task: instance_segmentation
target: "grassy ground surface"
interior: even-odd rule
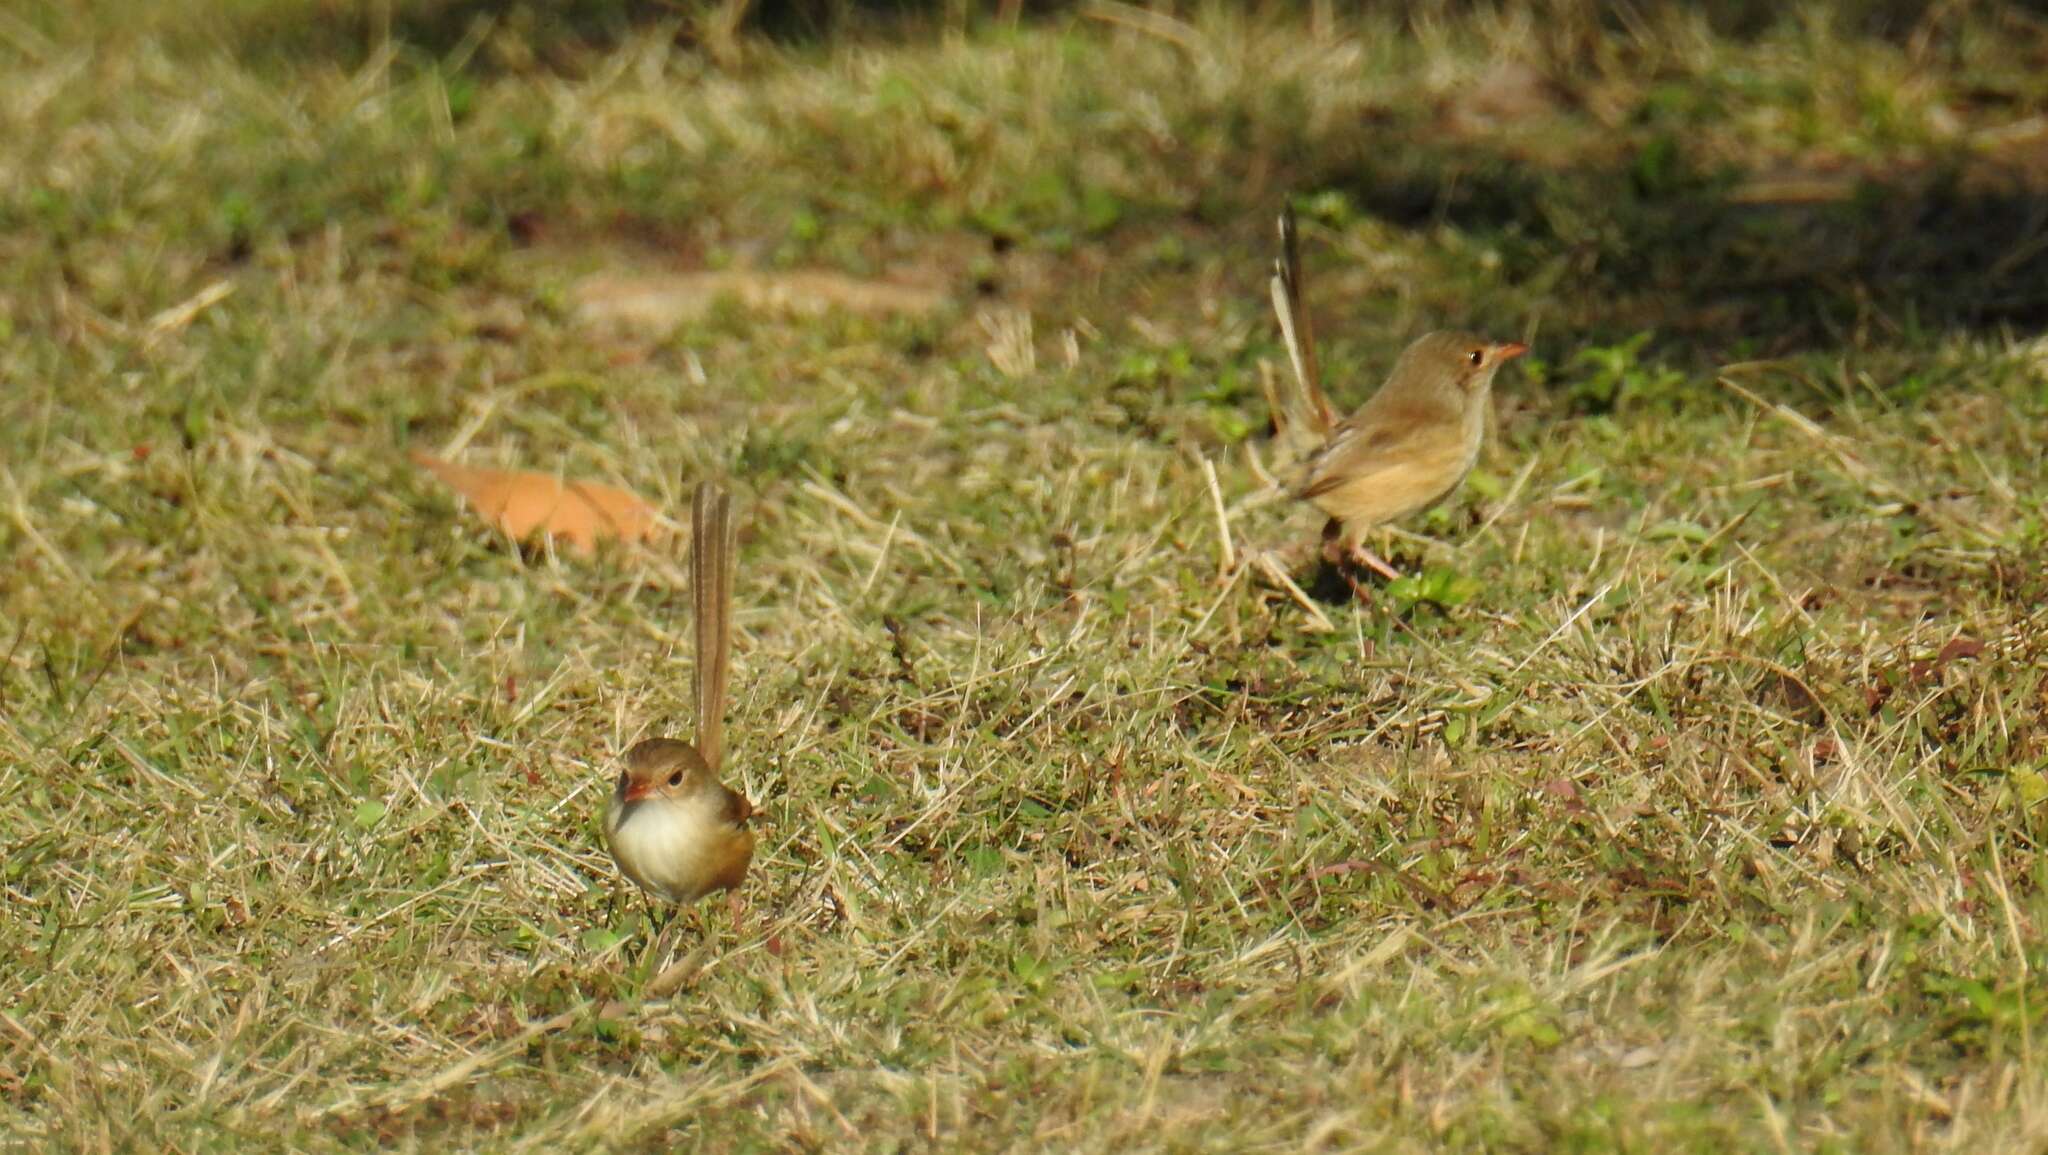
[[[1711,21],[1647,9],[1426,7],[1412,20],[1085,9],[1011,26],[989,17],[786,41],[700,19],[604,30],[498,5],[402,4],[383,21],[314,2],[219,0],[155,14],[113,4],[16,6],[0,20],[0,1133],[34,1145],[763,1149],[2036,1150],[2048,1125],[2048,901],[2037,841],[2048,822],[2048,343],[2048,24],[1992,4]],[[741,497],[732,779],[765,813],[741,920],[714,906],[678,924],[676,992],[600,846],[601,804],[625,744],[690,727],[684,546],[676,537],[587,559],[507,546],[407,459],[414,450],[631,486],[679,516],[697,479],[724,476]],[[1314,306],[1340,403],[1362,399],[1409,336],[1453,322],[1535,344],[1496,392],[1495,433],[1466,491],[1391,545],[1414,578],[1361,609],[1297,556],[1310,610],[1252,572],[1219,579],[1219,500],[1237,556],[1312,543],[1317,519],[1272,497],[1260,374],[1283,364],[1264,294],[1272,212],[1290,190],[1303,206]]]

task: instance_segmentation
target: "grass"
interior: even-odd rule
[[[553,38],[531,10],[360,28],[318,5],[217,1],[171,26],[103,5],[28,7],[0,28],[0,842],[10,917],[0,923],[0,1134],[40,1147],[959,1149],[2035,1150],[2048,1123],[2041,838],[2048,788],[2047,512],[2048,29],[2018,9],[1942,5],[1918,23],[1816,7],[1747,24],[1655,9],[1421,7],[1413,19],[1071,12],[1017,25],[978,15],[804,42],[743,35],[700,54],[686,22]],[[673,984],[600,846],[599,815],[619,751],[644,734],[688,731],[687,593],[679,543],[579,559],[497,541],[406,459],[414,449],[625,484],[679,512],[697,478],[724,475],[742,498],[732,778],[765,812],[746,913],[686,916]],[[1263,289],[1272,209],[1291,190],[1304,205],[1314,305],[1340,402],[1358,401],[1410,335],[1456,322],[1536,344],[1496,395],[1496,433],[1465,492],[1393,545],[1416,581],[1311,614],[1249,571],[1222,578],[1211,466],[1237,554],[1313,541],[1314,517],[1270,498],[1260,373],[1283,368]],[[582,275],[624,265],[656,271],[801,269],[944,288],[937,311],[788,313],[723,304],[654,331],[592,323]]]

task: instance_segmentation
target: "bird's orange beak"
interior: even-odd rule
[[[1529,352],[1529,346],[1519,342],[1507,342],[1496,347],[1496,351],[1499,358],[1503,362],[1523,355]]]
[[[629,803],[643,800],[653,795],[655,791],[654,785],[650,782],[644,780],[628,781],[623,795],[624,801]]]

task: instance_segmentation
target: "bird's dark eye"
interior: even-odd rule
[[[681,771],[676,771],[669,779],[669,785],[672,787],[678,787],[682,784],[684,775]]]
[[[1475,350],[1470,353],[1469,358],[1470,364],[1474,366],[1480,366],[1483,362],[1483,351],[1479,350]]]

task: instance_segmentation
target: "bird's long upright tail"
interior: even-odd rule
[[[1271,293],[1276,314],[1294,374],[1298,395],[1278,406],[1273,414],[1276,431],[1285,436],[1298,410],[1302,421],[1320,443],[1336,425],[1336,415],[1322,386],[1310,316],[1305,307],[1298,230],[1291,202],[1282,209],[1278,222],[1281,250],[1271,282]]]
[[[691,560],[696,657],[697,749],[708,767],[716,773],[722,764],[724,711],[731,651],[732,537],[729,496],[714,482],[701,482],[694,497]]]

